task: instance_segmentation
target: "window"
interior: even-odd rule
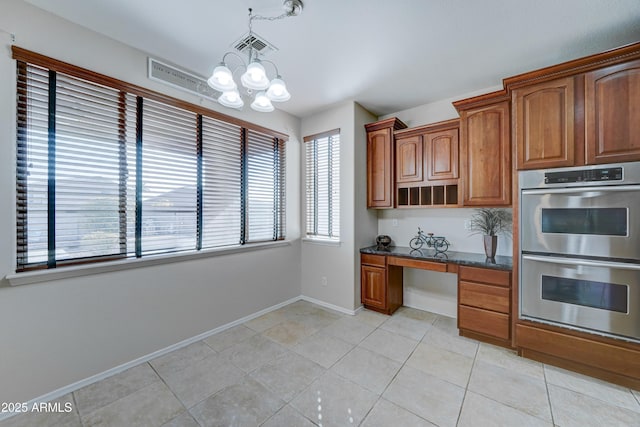
[[[17,271],[21,271],[174,252],[191,251],[283,239],[285,224],[285,173],[284,138],[279,134],[181,102],[14,47],[17,64]]]
[[[306,163],[306,236],[312,238],[338,240],[340,235],[340,176],[339,172],[340,162],[340,137],[339,129],[325,133],[304,138]]]

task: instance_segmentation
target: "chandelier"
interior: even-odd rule
[[[256,111],[263,112],[270,112],[274,110],[273,102],[284,102],[289,100],[291,96],[287,89],[286,85],[279,73],[277,66],[271,61],[260,59],[258,51],[254,47],[253,42],[252,21],[257,20],[267,20],[271,21],[299,15],[303,8],[302,0],[284,0],[284,13],[278,16],[268,17],[251,14],[253,9],[249,8],[249,17],[248,21],[249,33],[247,38],[248,42],[248,58],[246,62],[242,56],[234,52],[226,52],[221,61],[207,81],[210,87],[222,93],[217,100],[224,107],[240,109],[245,105],[240,92],[240,87],[234,78],[234,73],[240,70],[245,70],[239,79],[246,95],[253,98],[251,108]],[[230,55],[240,60],[240,65],[232,71],[226,61]],[[274,79],[268,79],[264,64],[269,64],[276,70]]]

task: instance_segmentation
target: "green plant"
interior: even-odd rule
[[[512,216],[510,211],[505,209],[491,208],[481,208],[475,209],[475,213],[471,216],[470,225],[471,234],[481,234],[491,236],[495,236],[503,233],[509,235],[512,233]]]

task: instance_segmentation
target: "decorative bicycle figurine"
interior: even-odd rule
[[[427,233],[427,235],[424,234],[420,227],[418,227],[418,235],[411,239],[409,244],[412,249],[421,249],[423,245],[429,248],[434,248],[437,254],[446,252],[450,244],[445,237],[439,236],[434,237],[433,233]]]

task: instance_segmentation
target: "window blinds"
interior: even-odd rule
[[[278,191],[284,187],[284,149],[278,139],[265,134],[249,130],[246,137],[246,179],[247,183],[246,206],[246,218],[247,224],[245,242],[251,242],[281,239],[284,234],[284,211],[285,201],[284,191]]]
[[[340,138],[339,131],[332,131],[331,133],[305,138],[306,196],[306,234],[310,237],[316,237],[338,239],[340,235],[340,194],[339,190],[340,186]]]
[[[247,128],[235,121],[227,121],[206,115],[184,103],[173,105],[165,100],[131,94],[105,77],[93,81],[17,60],[17,271],[154,254],[205,249],[285,238],[285,141],[268,133]],[[95,74],[78,69],[81,76]],[[64,63],[64,70],[75,68]]]
[[[204,116],[202,120],[202,180],[203,200],[202,205],[203,229],[202,248],[211,248],[239,244],[241,239],[241,226],[242,222],[241,201],[242,166],[241,161],[242,152],[241,130],[239,126]]]
[[[24,264],[47,264],[49,268],[61,262],[102,257],[121,257],[127,255],[128,217],[131,213],[128,200],[127,179],[131,176],[126,147],[132,142],[126,133],[129,116],[125,111],[133,105],[133,98],[117,90],[60,73],[55,74],[38,67],[22,67],[18,77],[27,87],[26,99],[19,98],[18,177],[18,262]]]
[[[152,100],[145,99],[143,103],[142,124],[142,247],[142,254],[196,249],[197,187],[197,117],[195,113],[184,110]]]

